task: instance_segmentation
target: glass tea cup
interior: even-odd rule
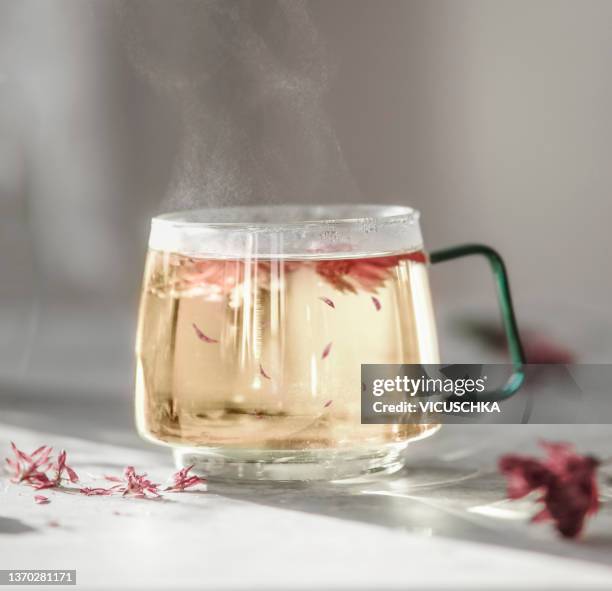
[[[196,471],[219,477],[264,480],[342,479],[375,472],[392,472],[402,467],[402,453],[410,442],[429,436],[440,427],[435,424],[361,425],[361,364],[439,363],[438,343],[428,279],[428,264],[477,253],[488,256],[498,280],[498,291],[511,354],[517,373],[498,396],[508,396],[519,387],[523,359],[502,260],[488,247],[471,245],[425,254],[417,210],[399,206],[342,205],[338,206],[271,206],[206,209],[161,215],[152,221],[139,318],[137,342],[136,414],[139,433],[146,439],[172,447],[178,468],[194,465]]]

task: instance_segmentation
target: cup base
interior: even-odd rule
[[[192,465],[194,473],[218,480],[263,481],[330,481],[350,479],[373,474],[391,474],[401,469],[403,465],[402,453],[409,441],[387,445],[374,449],[366,449],[341,451],[337,450],[302,450],[298,451],[278,450],[234,450],[214,448],[177,448],[172,451],[178,470]]]

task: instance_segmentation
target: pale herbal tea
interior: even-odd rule
[[[260,451],[266,457],[275,450],[282,460],[288,451],[378,449],[428,434],[436,425],[360,425],[361,363],[439,363],[437,344],[424,252],[417,251],[358,258],[332,258],[329,252],[297,259],[249,259],[197,258],[151,249],[147,259],[137,346],[137,409],[139,429],[147,438],[177,446]]]

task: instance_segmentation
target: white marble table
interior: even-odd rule
[[[612,508],[606,501],[599,515],[588,523],[585,537],[579,542],[561,540],[549,525],[527,524],[535,508],[531,501],[510,502],[504,499],[504,482],[494,469],[497,456],[510,450],[535,451],[538,437],[572,440],[583,450],[612,457],[610,426],[447,426],[437,436],[411,446],[406,470],[392,477],[350,484],[230,485],[211,481],[208,492],[176,494],[162,502],[108,497],[92,497],[49,491],[50,505],[35,505],[32,489],[0,479],[0,569],[76,569],[78,585],[83,588],[325,589],[468,588],[612,588]],[[29,451],[44,443],[68,450],[73,466],[93,484],[104,473],[117,473],[128,463],[162,481],[174,470],[168,452],[141,442],[132,429],[130,357],[131,321],[106,323],[89,314],[83,319],[73,312],[71,323],[51,314],[40,329],[25,372],[15,363],[5,363],[0,384],[0,458],[8,454],[10,439]]]

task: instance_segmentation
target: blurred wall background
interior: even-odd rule
[[[30,372],[37,362],[35,347],[52,348],[61,334],[75,347],[94,348],[107,334],[96,326],[115,325],[126,350],[114,347],[118,337],[108,336],[106,348],[122,358],[131,342],[150,217],[159,211],[202,204],[319,201],[401,202],[420,209],[428,248],[468,241],[491,243],[507,257],[520,317],[581,347],[587,359],[598,360],[610,339],[612,178],[611,59],[612,3],[602,0],[382,0],[314,0],[304,3],[260,0],[256,2],[57,0],[0,0],[0,291],[3,367]],[[468,262],[433,272],[440,311],[456,309],[496,310],[485,266]]]

